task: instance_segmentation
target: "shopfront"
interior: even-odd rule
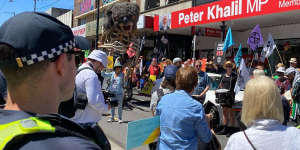
[[[194,36],[192,31],[194,27],[199,28],[206,31],[208,27],[215,30],[220,30],[221,22],[224,21],[227,27],[231,27],[235,44],[232,48],[236,51],[241,42],[243,48],[248,48],[247,41],[248,38],[252,29],[258,24],[260,25],[261,31],[266,42],[269,33],[272,34],[280,54],[284,57],[286,63],[289,59],[292,56],[300,58],[299,50],[300,28],[300,3],[290,0],[224,0],[222,1],[217,1],[194,7],[173,12],[171,14],[170,30],[169,31],[181,29],[190,33],[189,36]],[[201,57],[205,56],[209,57],[210,53],[216,49],[216,43],[222,41],[222,37],[214,37],[201,34],[197,36],[196,48],[198,52],[197,56]],[[154,31],[159,31],[159,17],[156,19],[154,27]],[[234,56],[234,52],[230,55]]]

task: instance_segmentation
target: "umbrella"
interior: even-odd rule
[[[75,47],[80,49],[83,50],[89,50],[90,49],[90,45],[88,40],[84,37],[80,36],[74,36],[75,40]]]

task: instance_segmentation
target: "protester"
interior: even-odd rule
[[[104,114],[107,110],[108,112],[109,107],[105,102],[103,94],[101,90],[101,84],[98,78],[97,73],[100,74],[103,69],[107,66],[107,57],[106,53],[100,50],[93,50],[89,56],[88,57],[88,61],[83,64],[78,68],[75,82],[76,84],[76,95],[75,99],[81,99],[86,101],[87,99],[87,102],[86,107],[85,105],[83,109],[78,109],[75,114],[75,115],[72,119],[77,122],[80,123],[87,123],[98,122],[101,118],[103,112]]]
[[[7,85],[6,80],[1,70],[0,71],[0,108],[1,110],[4,106],[6,102],[5,103],[5,99],[7,98]]]
[[[111,98],[111,102],[115,102],[117,103],[118,111],[118,122],[120,123],[124,122],[122,120],[122,110],[124,95],[123,84],[124,86],[124,76],[122,72],[122,66],[118,60],[117,58],[114,65],[114,72],[109,73],[105,72],[101,72],[102,76],[110,78],[110,83],[108,88],[108,92],[115,95],[115,96]],[[115,121],[115,106],[111,105],[111,118],[108,120],[106,121],[111,122]]]
[[[222,75],[220,83],[219,88],[229,90],[229,98],[234,99],[235,97],[234,90],[235,84],[237,80],[237,76],[234,72],[233,74],[234,64],[230,61],[226,61],[224,65],[224,69],[226,69],[226,73]],[[223,109],[223,118],[224,128],[219,132],[216,134],[227,134],[227,136],[230,136],[231,134],[229,126],[234,126],[235,122],[234,114],[233,113],[232,109],[232,105],[222,105]]]
[[[4,22],[0,28],[0,68],[6,77],[8,90],[7,103],[4,110],[0,110],[0,149],[13,150],[13,149],[28,150],[47,150],[51,149],[74,150],[98,150],[102,149],[97,144],[97,138],[93,137],[93,132],[89,131],[75,123],[59,115],[50,115],[57,113],[59,105],[62,101],[67,100],[71,98],[75,87],[74,81],[76,73],[75,56],[78,52],[73,50],[74,44],[74,37],[71,29],[55,18],[47,14],[41,13],[25,12],[17,15]]]
[[[299,149],[300,134],[300,130],[294,127],[288,127],[281,124],[284,119],[281,99],[279,91],[275,84],[273,80],[265,76],[261,76],[250,80],[246,85],[244,96],[242,111],[242,120],[248,128],[244,131],[236,133],[230,137],[225,149],[226,150],[265,149],[292,149],[294,150]]]
[[[296,69],[297,69],[297,59],[295,58],[291,58],[289,62],[290,62],[290,67],[292,67]]]
[[[153,81],[153,82],[156,81],[157,77],[158,78],[160,71],[159,64],[158,66],[157,59],[155,58],[153,58],[151,64],[148,69],[148,71],[150,74],[149,79]]]
[[[206,72],[204,72],[201,70],[202,66],[202,64],[201,60],[197,60],[195,64],[195,68],[197,72],[198,80],[197,85],[194,90],[192,94],[197,100],[203,104],[205,100],[206,94],[206,93],[209,89],[210,87],[210,83],[209,78]]]
[[[277,85],[280,90],[280,93],[284,93],[290,89],[291,87],[288,79],[284,76],[285,70],[285,68],[283,67],[281,67],[277,69],[276,72],[279,76],[277,80],[275,80],[276,85]]]
[[[182,59],[178,57],[177,57],[173,59],[173,65],[178,66],[176,67],[180,68],[182,64]]]
[[[253,72],[253,78],[260,76],[264,76],[265,74],[265,72],[263,70],[259,69],[255,69]]]
[[[216,73],[217,71],[216,67],[217,69],[217,66],[212,62],[214,61],[208,61],[207,63],[206,72],[209,73]]]
[[[161,83],[159,86],[159,88],[154,91],[153,92],[151,96],[150,108],[152,112],[153,115],[157,114],[156,113],[156,107],[162,96],[163,96],[170,93],[174,92],[175,88],[175,83],[176,73],[178,69],[177,67],[173,65],[170,65],[165,68],[165,73]]]
[[[164,69],[166,65],[166,58],[162,58],[160,64],[159,62],[160,71],[163,72],[164,72]]]
[[[295,68],[291,67],[286,70],[285,74],[288,78],[289,82],[292,83],[291,93],[292,99],[292,112],[291,117],[295,122],[298,114],[299,116],[300,114],[300,82],[300,74]]]
[[[197,71],[192,67],[185,67],[179,69],[176,74],[176,89],[173,93],[163,96],[158,104],[156,111],[156,115],[160,116],[160,126],[159,149],[162,150],[172,150],[176,149],[187,150],[197,150],[198,145],[198,139],[203,142],[208,143],[211,139],[212,135],[208,126],[206,119],[204,110],[201,103],[198,102],[190,96],[198,82],[197,75]]]
[[[279,63],[275,66],[275,70],[278,70],[280,67],[286,68],[285,67],[283,63]],[[273,72],[272,78],[276,80],[279,78],[279,73],[278,75],[277,71],[274,73]]]

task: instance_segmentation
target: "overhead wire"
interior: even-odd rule
[[[57,0],[53,2],[44,6],[37,8],[38,10],[42,9],[47,8],[59,2],[61,0]]]

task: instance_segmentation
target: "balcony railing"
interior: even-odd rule
[[[149,10],[155,8],[160,7],[160,0],[145,0],[146,4],[145,2],[145,10]]]
[[[209,3],[217,1],[221,1],[219,0],[193,0],[193,6],[197,6]]]

